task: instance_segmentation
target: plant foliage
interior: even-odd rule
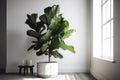
[[[31,29],[27,31],[27,35],[33,37],[37,39],[36,41],[32,41],[33,45],[30,46],[30,48],[28,48],[28,51],[32,49],[37,50],[36,55],[39,56],[44,55],[48,55],[49,57],[54,56],[56,58],[63,58],[63,54],[62,56],[58,51],[59,47],[60,48],[64,50],[68,50],[72,52],[73,53],[75,53],[74,47],[70,45],[67,45],[64,41],[64,39],[69,37],[74,30],[73,29],[69,29],[69,22],[62,17],[62,14],[59,14],[60,9],[59,6],[60,5],[53,5],[52,7],[48,7],[44,9],[44,14],[39,17],[39,21],[37,21],[38,15],[39,14],[30,14],[32,15],[27,14],[27,19],[25,23],[31,28]]]

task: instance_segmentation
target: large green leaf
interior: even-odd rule
[[[69,26],[69,22],[66,20],[64,20],[64,22],[65,28],[64,30],[65,34],[67,30],[68,32]]]
[[[52,18],[50,25],[49,24],[48,29],[52,30],[56,29],[57,25],[58,27],[58,22],[62,21],[61,20],[61,16],[54,16],[54,18]]]
[[[48,7],[44,9],[44,12],[47,18],[48,21],[49,19],[50,23],[52,18],[53,18],[52,13],[51,9],[52,11],[52,7]],[[54,14],[54,16],[55,16],[55,15]]]
[[[37,16],[37,14],[33,14],[29,15],[27,13],[27,19],[25,23],[27,24],[33,29],[37,31],[39,31],[39,29],[37,27],[37,23],[36,22],[38,14]]]
[[[42,33],[45,29],[44,23],[41,21],[39,22],[37,22],[37,27],[39,28],[39,32]]]
[[[45,33],[46,34],[42,36],[40,40],[43,41],[45,41],[49,39],[51,34],[51,30],[49,30]]]
[[[41,48],[40,47],[41,52],[45,52],[46,51],[48,47],[48,43],[44,43]]]
[[[44,43],[41,47],[42,48],[38,48],[41,49],[37,52],[36,53],[37,56],[43,55],[43,54],[47,55],[48,51],[47,52],[48,47],[48,43]]]
[[[53,5],[52,8],[52,14],[53,16],[58,14],[60,10],[59,5]]]
[[[34,48],[35,46],[36,45],[32,45],[28,48],[27,52],[28,51]]]
[[[55,49],[58,49],[59,47],[60,42],[59,37],[60,36],[56,36],[52,38],[51,43],[49,48],[50,50],[51,51]]]
[[[35,24],[36,24],[36,19],[37,21],[38,14],[30,14],[32,15],[27,15],[28,19],[31,19],[29,20]]]
[[[34,48],[34,50],[39,50],[41,48],[42,44],[41,43],[37,43]]]
[[[68,50],[74,53],[75,53],[74,47],[70,45],[65,44],[64,40],[63,42],[62,40],[59,46],[61,47],[59,48],[62,48],[64,50]]]
[[[47,54],[47,52],[42,52],[41,50],[35,53],[37,54],[35,55],[40,56],[44,54]]]
[[[39,19],[47,25],[51,24],[50,23],[49,17],[48,19],[47,16],[44,14],[40,16]]]
[[[55,28],[53,32],[56,34],[59,34],[63,33],[63,32],[66,27],[66,22],[64,21],[62,21],[58,23],[56,28]]]
[[[48,7],[44,9],[44,13],[50,16],[51,11],[52,7]]]
[[[32,30],[28,30],[27,33],[27,35],[37,38],[39,38],[40,34],[40,33]]]
[[[62,56],[58,51],[53,51],[52,54],[54,57],[54,58],[58,58],[62,59],[63,58],[63,54]]]
[[[29,27],[35,30],[37,30],[35,25],[31,22],[29,22],[31,21],[27,19],[25,23],[29,25]]]
[[[46,14],[47,18],[51,19],[50,20],[59,13],[60,10],[59,5],[53,5],[52,7],[48,7],[44,9],[44,13]]]
[[[72,33],[75,31],[73,29],[69,29],[71,30],[67,30],[66,33],[65,31],[63,36],[62,39],[68,38],[71,34]]]

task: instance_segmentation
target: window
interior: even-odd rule
[[[113,0],[93,0],[93,56],[99,58],[108,60],[113,61],[113,41],[114,37],[113,32],[113,21],[114,23],[113,14]]]

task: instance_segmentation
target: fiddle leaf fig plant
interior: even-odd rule
[[[44,55],[48,55],[48,62],[52,61],[50,60],[51,56],[53,56],[55,58],[63,58],[63,55],[59,53],[58,49],[60,48],[64,50],[68,50],[72,52],[73,53],[75,53],[74,47],[71,45],[67,45],[64,40],[65,39],[69,37],[74,30],[73,29],[69,29],[69,22],[62,17],[62,14],[59,13],[60,10],[59,5],[53,5],[52,7],[48,7],[44,9],[44,14],[39,17],[39,21],[37,21],[38,15],[39,14],[34,13],[30,15],[28,13],[27,15],[27,19],[25,23],[31,28],[31,29],[27,31],[27,35],[32,37],[36,38],[36,41],[32,41],[33,45],[31,45],[28,49],[28,51],[32,49],[36,50],[36,55],[39,56]]]

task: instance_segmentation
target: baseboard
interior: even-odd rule
[[[85,72],[89,72],[89,70],[87,69],[62,69],[58,71],[61,73],[80,73]]]
[[[61,69],[60,68],[59,73],[79,73],[86,72],[84,73],[91,72],[89,70],[85,68],[81,69],[70,69],[64,68],[66,69]],[[10,68],[5,71],[8,73],[15,73],[19,72],[19,69],[10,69]],[[35,74],[36,73],[36,69],[34,69]]]
[[[105,77],[94,70],[92,69],[90,69],[90,72],[92,75],[93,76],[98,80],[107,80]]]
[[[4,74],[5,73],[5,69],[0,69],[0,74]]]
[[[6,69],[6,73],[15,73],[19,72],[19,69]]]

